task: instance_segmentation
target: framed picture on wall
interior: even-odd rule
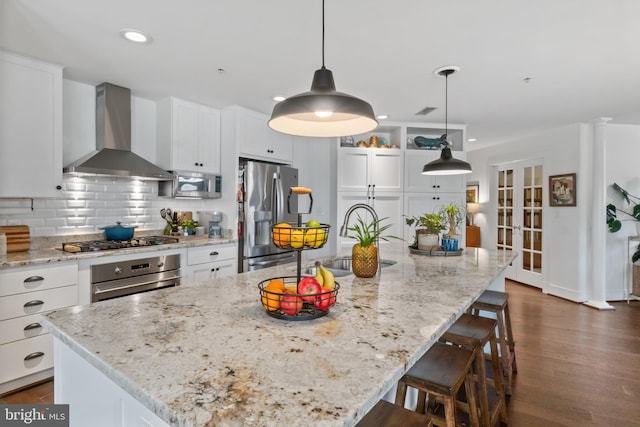
[[[574,173],[559,175],[549,176],[549,184],[550,206],[554,207],[569,206],[576,206],[576,174]]]
[[[479,187],[478,183],[473,185],[467,185],[466,192],[466,203],[478,203]]]

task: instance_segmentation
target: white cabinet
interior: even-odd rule
[[[0,389],[0,394],[51,376],[51,369],[53,365],[53,350],[51,337],[40,324],[41,316],[53,310],[78,305],[78,265],[74,262],[43,266],[11,268],[0,271],[0,347]]]
[[[348,191],[367,192],[369,197],[374,197],[376,192],[389,191],[402,191],[403,179],[402,152],[398,149],[360,148],[340,148],[338,159],[338,191]]]
[[[446,193],[465,192],[466,186],[466,175],[423,175],[422,172],[424,165],[440,157],[440,150],[428,150],[423,151],[419,150],[408,150],[405,156],[405,181],[404,190],[408,192],[425,192]],[[452,152],[454,158],[465,160],[464,152]]]
[[[157,113],[157,120],[159,148],[157,155],[157,161],[160,166],[168,170],[193,171],[207,173],[220,173],[220,114],[219,110],[172,97],[158,102]]]
[[[0,197],[60,197],[62,186],[63,136],[62,129],[62,67],[48,64],[9,53],[0,52]]]
[[[232,275],[237,273],[237,248],[235,244],[226,244],[213,246],[193,247],[187,249],[187,266],[185,269],[186,284],[196,283],[227,276]]]
[[[224,130],[223,134],[224,144],[230,144],[238,147],[238,156],[261,160],[266,160],[286,164],[291,164],[293,156],[293,136],[274,131],[268,127],[268,116],[239,106],[234,106],[223,109],[222,113]]]

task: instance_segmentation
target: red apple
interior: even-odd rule
[[[302,310],[303,304],[302,299],[294,293],[289,291],[285,291],[284,295],[280,298],[280,309],[283,313],[287,315],[294,316],[298,314]]]
[[[305,301],[313,303],[315,301],[317,294],[321,293],[321,286],[317,280],[313,277],[303,277],[297,287],[297,291],[301,296],[301,298]]]
[[[329,308],[333,306],[336,300],[335,291],[332,289],[321,287],[322,294],[318,295],[314,303],[314,307],[321,310],[325,311],[329,310]]]

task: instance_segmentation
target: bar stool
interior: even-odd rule
[[[415,412],[426,413],[432,417],[434,426],[456,427],[457,423],[457,408],[467,412],[472,426],[479,426],[479,419],[477,409],[477,400],[473,383],[471,367],[475,359],[475,350],[471,350],[436,342],[398,382],[395,402],[397,406],[404,406],[408,386],[418,390],[418,404]],[[444,403],[445,418],[443,418],[435,414],[431,405],[425,411],[425,402],[428,393],[429,398]],[[466,403],[456,400],[456,396],[464,383],[467,399]]]
[[[496,320],[482,317],[473,316],[469,314],[464,314],[441,336],[441,341],[475,350],[474,376],[480,405],[480,417],[484,427],[495,426],[498,416],[503,423],[507,423],[507,416],[502,374],[500,374],[500,358],[497,345],[496,330]],[[492,366],[495,378],[491,380],[487,378],[486,372],[484,348],[488,342],[490,345]],[[492,386],[495,391],[495,402],[490,406],[488,385]]]
[[[480,310],[495,313],[497,318],[498,334],[498,340],[500,351],[502,369],[504,376],[505,393],[510,396],[512,392],[512,375],[517,372],[517,368],[515,350],[515,345],[511,325],[508,302],[508,293],[488,290],[486,290],[481,295],[472,305],[470,313],[477,316],[480,316]]]
[[[381,400],[367,413],[363,419],[359,421],[356,427],[432,427],[432,418],[426,415],[415,412],[394,404]]]

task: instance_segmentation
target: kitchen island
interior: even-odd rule
[[[55,403],[70,403],[71,425],[127,425],[132,420],[143,425],[200,426],[271,426],[282,425],[353,426],[396,382],[486,288],[504,289],[504,268],[514,259],[511,253],[472,248],[465,250],[462,256],[443,257],[411,255],[405,246],[389,244],[382,248],[382,257],[397,262],[383,269],[378,277],[363,280],[352,275],[336,278],[341,285],[336,304],[327,316],[309,321],[285,321],[268,316],[261,305],[257,285],[261,280],[296,274],[292,265],[275,267],[203,283],[111,300],[52,313],[43,322],[55,337]]]

